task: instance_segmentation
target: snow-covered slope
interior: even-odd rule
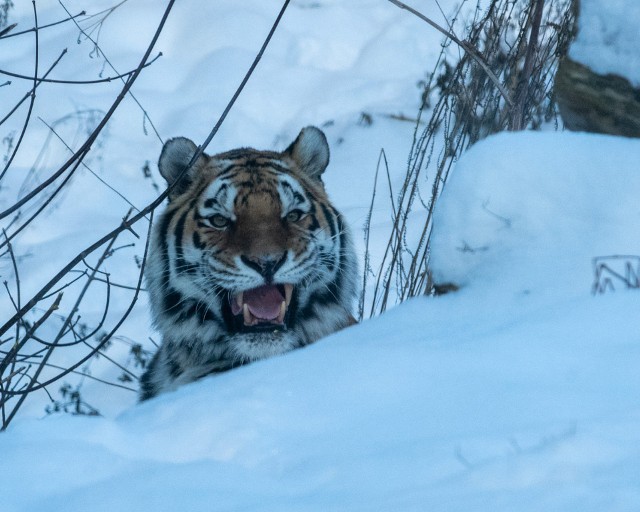
[[[250,510],[254,511],[397,510],[633,511],[640,505],[640,404],[640,340],[636,326],[639,291],[621,290],[592,297],[588,271],[591,250],[625,251],[640,212],[634,198],[638,182],[633,175],[640,142],[605,137],[549,133],[502,135],[483,142],[463,158],[443,197],[434,247],[434,265],[440,276],[466,277],[462,291],[436,299],[418,298],[383,315],[301,350],[195,383],[136,407],[113,419],[60,417],[39,422],[24,420],[0,439],[7,511]],[[460,259],[457,239],[487,248]],[[611,154],[616,168],[604,169],[599,154]],[[596,200],[592,216],[582,208]],[[565,154],[583,155],[570,164]]]

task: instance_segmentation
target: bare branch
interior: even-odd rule
[[[39,78],[33,78],[36,76],[28,76],[0,69],[0,74],[26,80],[34,80],[38,82],[52,83],[55,84],[78,85],[96,84],[103,83],[108,83],[114,80],[121,79],[127,79],[136,71],[133,70],[117,75],[105,78],[90,80],[70,80]],[[162,52],[159,52],[157,56],[143,66],[143,69],[150,66],[162,56]]]
[[[524,118],[529,88],[529,83],[532,73],[537,48],[539,43],[538,40],[540,27],[544,6],[544,0],[533,0],[535,3],[535,10],[532,17],[531,29],[527,51],[523,68],[517,89],[515,101],[513,107],[514,112],[513,116],[511,129],[515,131],[524,129]]]
[[[147,49],[139,64],[132,75],[127,79],[123,88],[101,121],[77,152],[51,176],[35,189],[27,194],[8,209],[0,213],[0,219],[4,218],[16,211],[35,197],[47,188],[63,174],[68,170],[71,165],[75,164],[70,174],[74,173],[78,165],[89,151],[92,145],[111,117],[129,91],[131,87],[138,77],[147,62],[174,4],[175,0],[169,0],[167,7]]]
[[[17,26],[15,23],[5,28],[0,34],[0,39],[3,39],[17,36],[44,29],[58,25],[74,19],[81,16],[86,14],[85,10],[81,12],[75,15],[71,16],[59,21],[38,27],[34,27],[26,30],[9,34],[8,32]]]

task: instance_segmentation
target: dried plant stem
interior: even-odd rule
[[[516,93],[515,101],[513,107],[512,130],[517,131],[524,129],[525,125],[525,112],[529,89],[528,85],[531,78],[534,64],[535,56],[539,43],[538,39],[544,6],[544,0],[532,0],[536,3],[532,18],[530,15],[531,23],[530,35],[523,69]]]
[[[557,119],[557,112],[550,89],[559,58],[566,50],[573,31],[573,13],[570,0],[492,0],[484,11],[474,9],[464,38],[458,39],[453,34],[453,28],[447,31],[422,14],[398,0],[388,0],[393,4],[409,11],[434,27],[465,50],[452,59],[447,44],[443,44],[438,64],[424,85],[423,108],[430,113],[430,121],[423,126],[419,115],[404,181],[397,195],[398,201],[393,210],[393,221],[385,247],[371,284],[370,315],[382,313],[394,301],[399,302],[416,295],[433,293],[434,287],[429,267],[430,237],[434,218],[435,206],[455,162],[468,147],[489,134],[508,129],[538,128],[543,123]],[[411,230],[419,215],[421,226]],[[430,187],[428,193],[421,191],[426,186]],[[430,105],[432,95],[438,99]],[[424,177],[431,170],[427,181]]]
[[[483,58],[473,46],[458,38],[452,33],[448,31],[423,14],[398,0],[387,0],[395,5],[410,12],[424,21],[453,41],[469,54],[482,68],[500,92],[507,103],[512,105],[513,103],[508,92],[500,82],[498,78],[489,67]]]

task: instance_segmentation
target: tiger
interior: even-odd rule
[[[153,323],[163,338],[140,380],[140,402],[211,375],[308,345],[323,337],[356,323],[352,310],[357,291],[357,259],[350,231],[342,215],[329,200],[322,178],[330,157],[328,141],[320,129],[309,126],[302,129],[296,139],[282,152],[241,148],[209,156],[203,153],[192,163],[198,149],[195,143],[184,137],[173,138],[164,144],[157,166],[168,187],[168,204],[152,228],[145,277]]]

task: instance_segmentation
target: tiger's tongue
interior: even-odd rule
[[[243,298],[253,316],[259,319],[266,320],[275,320],[279,315],[282,302],[285,300],[276,286],[270,285],[264,285],[244,292]]]

